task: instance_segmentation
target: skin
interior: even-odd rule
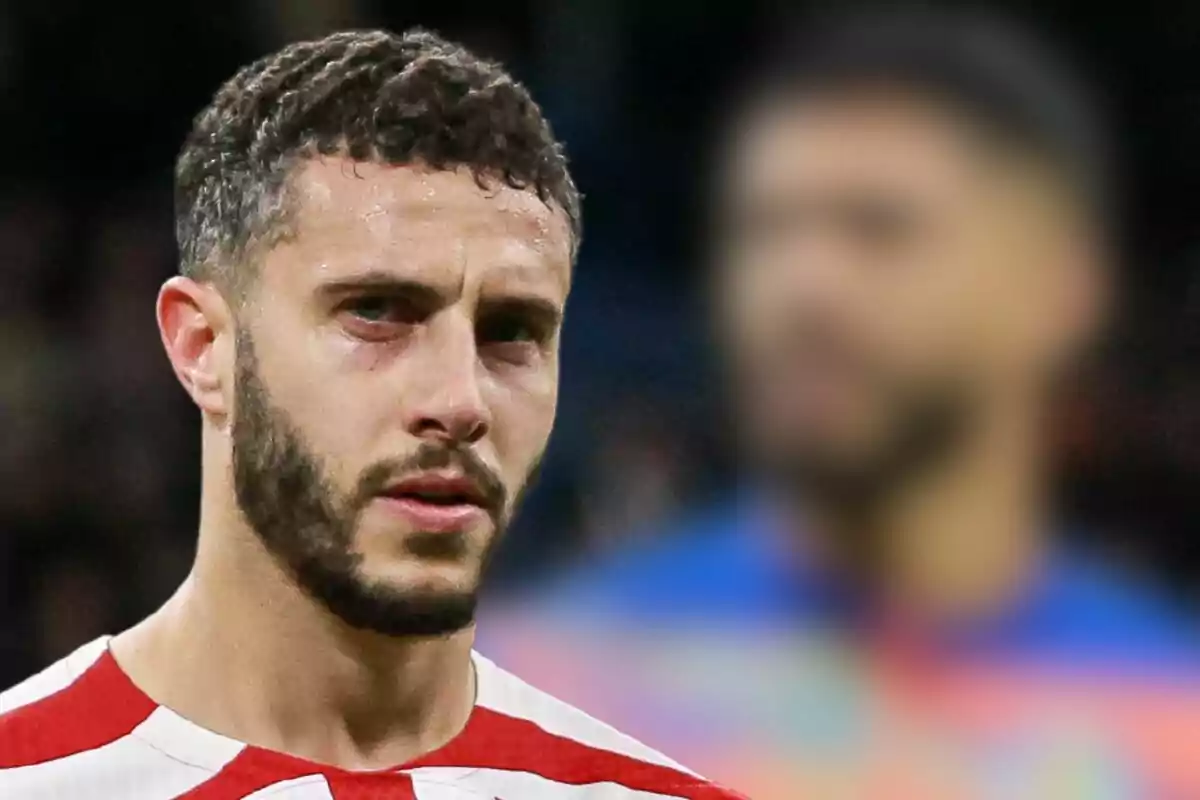
[[[444,744],[466,724],[475,692],[469,658],[474,626],[434,636],[402,636],[348,623],[306,588],[242,513],[234,475],[239,393],[245,403],[246,340],[253,343],[252,371],[276,421],[284,419],[312,457],[330,497],[350,497],[369,470],[383,463],[399,477],[422,448],[459,450],[502,488],[503,506],[457,533],[460,546],[441,552],[382,500],[366,498],[348,529],[354,581],[398,596],[453,597],[475,593],[491,550],[545,446],[556,414],[559,330],[570,282],[571,236],[566,216],[531,193],[491,182],[483,189],[468,170],[434,172],[419,166],[386,166],[329,157],[302,163],[293,176],[295,233],[260,256],[259,275],[242,303],[233,304],[217,287],[177,276],[164,285],[156,308],[163,342],[175,373],[203,414],[203,493],[198,551],[193,572],[177,594],[148,620],[113,640],[112,653],[149,696],[205,727],[242,741],[347,768],[375,768],[399,763]]]
[[[1062,179],[1029,155],[998,144],[932,103],[900,91],[865,89],[855,92],[774,102],[757,108],[740,131],[725,173],[722,212],[725,232],[718,273],[722,329],[736,377],[737,420],[750,456],[782,496],[789,515],[803,507],[813,556],[850,571],[868,570],[875,589],[921,614],[950,615],[1002,605],[1036,561],[1042,510],[1043,430],[1054,385],[1096,335],[1104,315],[1106,292],[1101,249]]]

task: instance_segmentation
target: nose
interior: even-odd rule
[[[794,231],[783,245],[755,270],[729,269],[725,273],[738,316],[735,321],[751,329],[759,330],[774,325],[792,328],[798,320],[842,316],[864,304],[869,297],[870,273],[859,266],[844,242],[832,233],[823,229]]]
[[[487,435],[491,425],[490,410],[484,396],[480,371],[481,367],[472,322],[447,315],[430,326],[421,348],[423,352],[408,372],[407,391],[412,393],[407,415],[407,427],[411,434],[422,439],[433,439],[455,444],[473,444]]]

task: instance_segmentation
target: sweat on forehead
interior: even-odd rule
[[[281,279],[300,292],[323,284],[383,278],[418,282],[447,293],[453,285],[503,287],[509,292],[519,285],[556,298],[570,291],[571,227],[564,213],[529,190],[513,188],[501,182],[481,180],[468,168],[437,170],[421,165],[392,165],[321,156],[296,165],[288,183],[286,209],[277,225],[284,233],[257,253],[252,267],[257,277],[279,290]],[[246,300],[252,292],[244,291],[240,296]]]
[[[376,30],[338,32],[317,40],[294,43],[243,68],[219,89],[210,103],[196,118],[175,165],[176,230],[182,274],[204,281],[217,281],[236,291],[253,274],[256,258],[291,232],[279,222],[289,216],[287,184],[296,167],[308,159],[344,155],[358,163],[402,164],[423,163],[447,171],[465,166],[478,176],[497,176],[506,186],[549,200],[568,219],[573,251],[580,237],[579,196],[568,170],[564,151],[530,93],[498,64],[478,57],[458,45],[421,29],[399,34]]]
[[[496,258],[513,266],[561,262],[569,266],[574,246],[572,226],[566,214],[552,201],[543,200],[531,189],[516,189],[500,180],[480,176],[469,168],[437,169],[423,165],[395,165],[334,155],[300,159],[291,166],[270,216],[270,227],[260,232],[234,267],[224,275],[237,303],[247,300],[271,251],[283,245],[305,248],[311,257],[332,257],[334,261],[384,264],[400,252],[426,251],[432,246],[447,253],[464,252],[469,242],[489,248]]]
[[[453,214],[466,231],[475,225],[498,226],[515,235],[546,241],[553,239],[566,240],[570,237],[569,223],[563,211],[529,190],[515,189],[499,180],[479,176],[466,168],[440,170],[419,164],[399,165],[355,161],[341,157],[321,157],[303,161],[295,167],[288,186],[291,235],[299,235],[302,229],[312,230],[355,223],[377,231],[385,227],[397,235],[416,234],[424,223],[435,222]]]

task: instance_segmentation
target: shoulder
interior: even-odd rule
[[[1097,657],[1104,661],[1117,660],[1135,665],[1186,668],[1190,671],[1200,668],[1200,633],[1192,620],[1156,586],[1087,554],[1060,552],[1053,557],[1050,573],[1035,608],[1039,622],[1035,627],[1039,639],[1078,658]]]
[[[42,707],[47,700],[53,701],[57,696],[70,687],[93,666],[99,661],[106,651],[107,639],[101,638],[84,645],[72,653],[18,684],[0,693],[0,721],[15,719],[11,713],[27,707]]]
[[[120,685],[120,670],[107,651],[107,637],[89,643],[39,673],[0,694],[0,797],[84,796],[113,780],[121,780],[135,767],[157,775],[157,753],[136,739],[133,732],[150,718],[155,708],[148,698],[131,698],[127,692],[112,691]]]
[[[679,798],[683,800],[734,800],[740,796],[709,781],[654,749],[512,675],[479,654],[474,655],[478,678],[477,706],[469,736],[463,737],[464,747],[469,746],[475,752],[461,755],[472,764],[485,764],[488,771],[504,774],[507,783],[536,780],[563,785],[612,785],[611,793],[596,795],[605,798]],[[530,786],[512,784],[511,790],[517,795],[530,792]]]
[[[529,600],[573,613],[580,610],[608,612],[619,615],[630,613],[642,614],[653,608],[665,613],[692,612],[709,605],[740,603],[753,596],[764,568],[752,538],[746,535],[734,508],[714,505],[668,522],[631,533],[619,551],[593,559],[565,573]]]

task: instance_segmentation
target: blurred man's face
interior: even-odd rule
[[[496,184],[483,190],[469,172],[382,166],[329,158],[305,163],[295,177],[296,236],[275,246],[264,258],[261,274],[239,316],[237,390],[233,425],[234,475],[239,505],[258,534],[307,591],[353,626],[394,635],[433,635],[460,629],[472,621],[476,592],[489,555],[547,444],[557,405],[559,328],[570,280],[570,235],[566,220],[531,193]]]
[[[887,488],[936,456],[951,452],[983,418],[1001,405],[1033,401],[1084,333],[1084,288],[1095,276],[1086,268],[1070,207],[1045,171],[1012,154],[1000,152],[935,108],[910,98],[866,93],[856,97],[818,98],[761,111],[741,134],[725,183],[720,295],[735,370],[741,425],[752,455],[773,475],[852,499]]]

